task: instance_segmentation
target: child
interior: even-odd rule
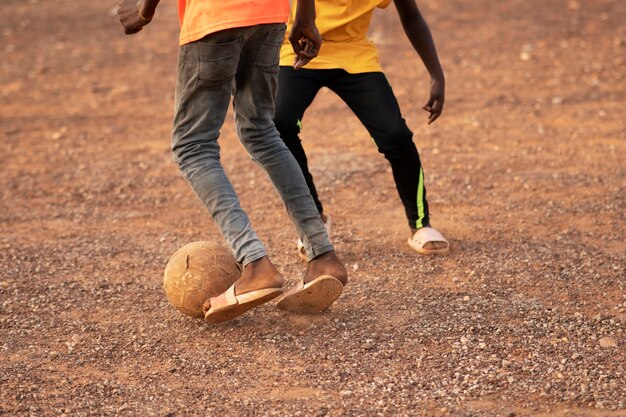
[[[279,302],[284,309],[300,312],[320,312],[335,302],[347,280],[347,272],[336,256],[297,163],[280,138],[272,120],[274,109],[280,47],[283,42],[289,9],[289,0],[222,1],[216,0],[178,0],[181,31],[172,146],[174,157],[184,177],[210,212],[244,270],[241,276],[228,291],[205,302],[205,319],[212,324],[232,319],[255,307],[283,294],[283,277],[269,260],[263,245],[255,233],[221,165],[218,139],[232,95],[237,129],[241,141],[254,160],[265,169],[281,197],[304,245],[309,264],[300,285]],[[300,68],[317,55],[321,40],[315,24],[314,0],[303,0],[297,7],[291,37],[296,58],[294,68]],[[136,33],[151,21],[160,0],[120,0],[118,14],[127,34]]]
[[[418,153],[412,138],[412,134],[402,117],[396,98],[381,68],[375,45],[366,36],[374,9],[387,7],[392,0],[317,0],[319,13],[316,21],[324,42],[318,57],[305,69],[295,71],[287,65],[293,62],[296,56],[286,45],[282,46],[275,121],[282,138],[296,159],[304,175],[321,217],[329,229],[330,221],[319,199],[299,136],[303,115],[320,89],[325,86],[342,98],[368,130],[379,150],[391,164],[393,175],[409,224],[411,234],[407,242],[416,252],[424,254],[441,254],[449,252],[449,244],[439,232],[430,226],[423,172]],[[405,32],[427,69],[431,77],[429,100],[423,108],[429,113],[428,124],[433,123],[441,115],[444,102],[444,76],[429,29],[414,0],[394,0]],[[299,248],[301,255],[305,253],[299,240]],[[296,21],[292,12],[290,23]]]

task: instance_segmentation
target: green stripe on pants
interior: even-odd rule
[[[416,222],[416,228],[418,229],[423,227],[423,220],[425,215],[424,210],[424,186],[423,169],[420,167],[418,186],[417,193],[417,204],[418,218]]]

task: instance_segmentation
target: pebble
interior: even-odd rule
[[[606,348],[617,347],[618,345],[616,341],[616,340],[613,339],[608,337],[604,337],[599,340],[599,345],[604,348]]]

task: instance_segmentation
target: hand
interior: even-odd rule
[[[144,18],[140,13],[140,1],[136,0],[119,0],[117,13],[119,17],[120,21],[124,28],[125,34],[130,35],[138,32],[142,30],[144,26],[151,22],[152,16]]]
[[[321,36],[315,24],[308,25],[304,25],[294,22],[289,38],[289,40],[296,55],[296,58],[293,66],[296,71],[307,64],[318,55],[322,42]]]
[[[442,113],[445,99],[445,82],[443,78],[439,79],[433,77],[431,80],[430,97],[427,103],[423,107],[424,110],[430,113],[428,120],[429,125],[436,121],[440,117]]]

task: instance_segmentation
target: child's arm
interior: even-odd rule
[[[314,0],[298,0],[297,5],[296,14],[289,38],[289,40],[296,55],[296,61],[294,65],[295,70],[299,69],[305,65],[318,55],[322,42],[322,38],[315,24],[316,14]]]
[[[429,28],[418,7],[415,0],[394,0],[397,9],[406,35],[422,60],[431,77],[430,97],[427,103],[422,108],[430,113],[428,124],[432,123],[441,115],[445,98],[445,78]]]
[[[124,27],[125,33],[129,35],[141,31],[144,26],[150,23],[154,15],[157,6],[160,0],[120,0],[118,3],[118,13],[120,21]]]

